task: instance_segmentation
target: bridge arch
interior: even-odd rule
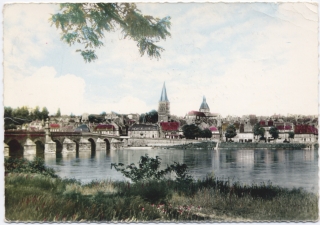
[[[88,140],[91,144],[91,152],[95,152],[96,150],[96,144],[94,139],[90,138]]]
[[[39,156],[43,155],[45,150],[45,146],[44,143],[43,143],[39,140],[35,140],[34,142],[36,145],[36,155]]]
[[[76,144],[76,153],[79,153],[79,142],[75,140],[72,141]]]
[[[9,147],[9,156],[17,157],[19,158],[23,157],[24,149],[23,145],[19,144],[21,143],[15,139],[10,140],[8,143],[7,143]]]
[[[109,151],[110,149],[110,145],[111,147],[110,142],[107,138],[105,139],[104,140],[106,144],[106,151]]]
[[[63,145],[62,144],[59,140],[55,139],[56,140],[52,140],[56,143],[56,153],[61,153],[63,149]]]

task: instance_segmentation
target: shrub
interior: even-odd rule
[[[192,177],[188,173],[186,164],[182,164],[175,162],[163,170],[159,170],[161,163],[161,158],[157,156],[154,158],[150,157],[146,154],[145,156],[141,156],[138,167],[133,163],[125,167],[123,163],[116,164],[112,163],[110,168],[114,167],[118,171],[119,171],[126,177],[130,179],[134,182],[153,180],[159,180],[163,179],[165,175],[172,172],[176,172],[176,180],[179,182],[192,182]]]
[[[15,158],[6,158],[5,161],[5,172],[8,173],[36,173],[48,176],[55,178],[58,177],[55,173],[54,169],[46,167],[44,161],[42,158],[35,157],[34,160],[30,161],[26,159],[20,158],[19,159]]]

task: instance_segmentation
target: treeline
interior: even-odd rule
[[[10,129],[16,129],[17,127],[15,126],[20,125],[21,125],[25,123],[28,123],[34,120],[46,120],[49,116],[49,112],[46,107],[43,107],[41,111],[40,112],[40,107],[36,106],[33,110],[29,110],[27,106],[21,106],[23,107],[14,108],[8,107],[4,107],[4,124],[5,130]],[[60,112],[60,110],[57,111]]]
[[[206,138],[211,138],[212,136],[212,132],[208,129],[203,129],[205,130],[200,129],[197,125],[193,124],[189,124],[191,125],[185,125],[182,127],[183,133],[187,140],[188,139]]]

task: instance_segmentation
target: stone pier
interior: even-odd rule
[[[65,153],[76,153],[76,143],[71,140],[67,138],[65,138],[65,140],[63,142],[63,147],[62,151],[63,155]]]
[[[25,143],[24,146],[24,151],[23,155],[25,156],[32,155],[36,155],[36,145],[33,141],[28,138]]]

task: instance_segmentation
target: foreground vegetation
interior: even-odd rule
[[[93,181],[88,184],[81,184],[79,181],[59,178],[38,159],[31,162],[24,160],[10,159],[5,162],[6,169],[5,186],[5,216],[8,221],[187,221],[194,220],[229,221],[261,221],[266,220],[271,221],[314,221],[318,219],[318,196],[299,189],[286,189],[268,184],[259,184],[245,185],[217,179],[213,176],[209,176],[202,180],[190,180],[178,163],[172,169],[181,170],[180,179],[176,180],[164,179],[136,179],[135,184],[123,181]],[[133,170],[127,173],[136,176],[140,168],[130,165]],[[154,164],[147,164],[150,166],[155,165],[160,162],[152,158]]]

